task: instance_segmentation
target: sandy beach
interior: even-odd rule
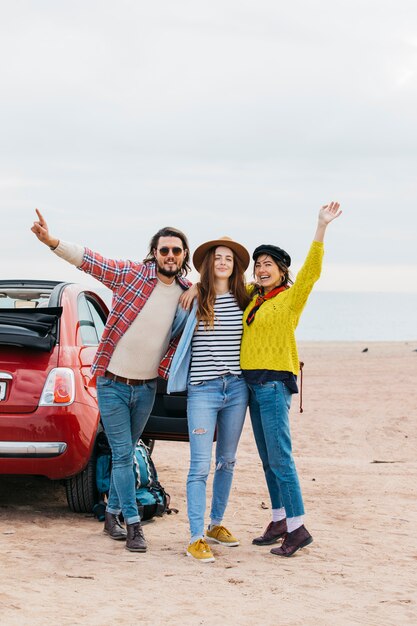
[[[202,565],[185,556],[188,533],[185,493],[185,485],[188,462],[188,443],[156,442],[154,457],[160,479],[180,513],[155,519],[143,528],[150,547],[146,554],[131,554],[120,544],[103,535],[102,524],[92,517],[69,512],[61,485],[29,477],[0,477],[0,542],[2,570],[0,585],[0,622],[7,626],[26,624],[151,625],[166,624],[191,625],[277,625],[296,626],[347,625],[400,626],[417,624],[417,384],[417,342],[393,343],[300,343],[300,358],[305,362],[304,413],[298,413],[298,400],[295,396],[292,409],[293,444],[307,510],[306,524],[315,542],[288,560],[270,555],[268,547],[253,547],[250,542],[270,521],[269,500],[248,417],[240,445],[232,494],[224,523],[242,540],[239,548],[213,547],[216,563]]]

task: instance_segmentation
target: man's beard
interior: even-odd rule
[[[159,273],[167,277],[171,277],[175,276],[179,274],[181,268],[177,267],[176,269],[167,269],[163,266],[161,266],[158,262],[158,264],[157,268]]]

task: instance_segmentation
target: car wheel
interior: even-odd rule
[[[143,443],[146,445],[149,450],[149,455],[152,455],[153,450],[155,445],[155,441],[154,439],[150,439],[145,437],[146,438],[142,438]]]
[[[92,512],[94,506],[98,500],[98,493],[96,483],[96,456],[93,454],[84,470],[75,476],[65,480],[66,495],[68,504],[71,511],[76,512],[88,513]]]

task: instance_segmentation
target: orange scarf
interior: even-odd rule
[[[265,301],[270,299],[288,288],[288,286],[280,286],[276,287],[266,294],[263,293],[263,287],[260,288],[260,292],[257,298],[253,307],[250,311],[247,317],[246,322],[247,325],[250,325],[253,321],[255,317],[256,313],[260,307]]]

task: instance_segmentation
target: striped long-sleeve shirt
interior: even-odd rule
[[[200,321],[194,333],[191,346],[190,384],[195,384],[204,380],[209,380],[229,373],[240,376],[241,372],[239,361],[240,347],[242,332],[242,312],[231,293],[222,295],[218,295],[214,307],[215,320],[213,329],[206,329],[204,323]]]

